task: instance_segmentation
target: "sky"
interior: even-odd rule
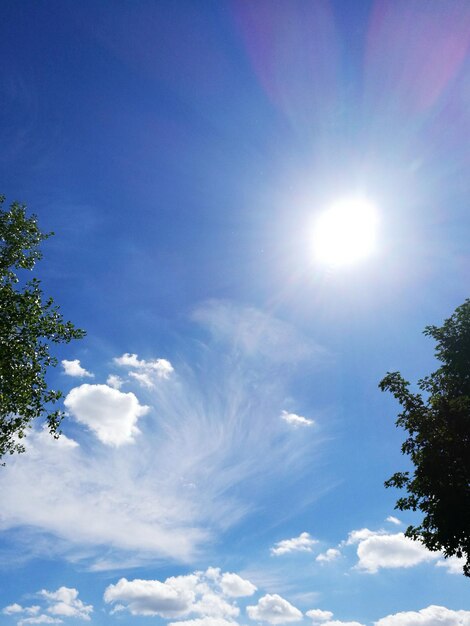
[[[108,626],[276,626],[469,626],[470,588],[457,559],[445,559],[402,534],[419,516],[393,509],[399,493],[382,485],[394,472],[411,467],[399,450],[405,434],[394,426],[399,406],[377,387],[386,372],[399,370],[413,383],[436,368],[433,342],[421,334],[427,324],[440,324],[468,295],[469,259],[470,4],[464,0],[343,0],[61,1],[3,0],[0,27],[0,190],[10,202],[20,200],[54,236],[43,243],[44,258],[36,268],[45,293],[54,297],[65,317],[87,331],[85,339],[57,348],[58,367],[47,375],[50,386],[63,389],[63,435],[54,441],[38,422],[28,434],[25,454],[9,458],[0,472],[0,624],[7,626],[50,624]]]

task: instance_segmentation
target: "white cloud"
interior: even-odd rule
[[[204,619],[230,621],[239,615],[239,609],[237,605],[229,602],[221,595],[220,590],[224,578],[230,592],[239,591],[237,598],[241,596],[242,586],[245,596],[251,583],[237,576],[238,580],[233,579],[234,574],[220,574],[219,568],[210,568],[205,572],[199,571],[189,575],[168,578],[164,581],[135,579],[131,581],[123,578],[114,585],[109,585],[105,591],[104,598],[106,603],[113,604],[126,609],[133,615],[158,615],[165,618],[183,617],[193,614],[203,616]]]
[[[323,621],[322,626],[364,626],[363,624],[356,621],[347,621],[333,620],[331,621],[324,622]]]
[[[302,532],[299,536],[290,539],[282,540],[276,543],[274,547],[271,548],[271,554],[277,556],[297,551],[312,551],[313,546],[319,542],[312,538],[308,532]]]
[[[310,618],[315,622],[324,622],[330,620],[333,616],[332,612],[319,609],[312,609],[306,612],[306,616]]]
[[[40,606],[34,605],[27,607],[23,607],[17,603],[13,603],[2,610],[2,613],[9,615],[23,613],[27,615],[36,615],[40,610]]]
[[[158,615],[165,618],[182,616],[188,614],[195,597],[194,590],[188,589],[183,585],[179,586],[171,581],[161,582],[157,580],[149,580],[135,579],[130,581],[125,578],[121,578],[116,585],[111,584],[105,589],[104,597],[105,603],[118,603],[126,607],[132,615],[154,616]]]
[[[456,575],[462,575],[463,571],[463,566],[465,565],[466,559],[463,557],[459,558],[455,556],[450,557],[446,558],[437,561],[436,566],[446,568],[448,573]]]
[[[74,360],[62,360],[61,362],[64,369],[64,373],[69,376],[76,377],[93,377],[95,376],[80,365],[80,360],[76,359]]]
[[[240,307],[232,303],[212,300],[203,304],[194,311],[193,319],[207,327],[216,340],[230,343],[238,351],[249,357],[262,357],[276,363],[294,363],[308,358],[312,360],[316,357],[324,361],[327,354],[325,350],[296,331],[293,326],[261,311],[250,307]]]
[[[283,410],[281,414],[281,419],[290,424],[296,427],[301,426],[310,426],[314,424],[314,420],[303,417],[294,413],[288,413],[287,411]]]
[[[258,621],[263,621],[272,624],[281,624],[298,621],[302,619],[302,614],[300,610],[295,607],[282,597],[276,594],[267,594],[258,600],[257,605],[247,606],[246,610],[250,619]]]
[[[124,383],[125,381],[120,377],[118,375],[110,374],[107,379],[106,384],[111,387],[115,389],[120,389]]]
[[[383,535],[387,534],[384,530],[374,531],[370,530],[367,528],[361,528],[363,529],[354,530],[349,533],[346,541],[342,542],[341,546],[342,545],[353,545],[361,542],[370,537],[374,537],[379,535]]]
[[[237,622],[218,617],[207,617],[197,618],[187,620],[175,622],[170,622],[167,626],[238,626]]]
[[[419,611],[415,611],[401,612],[382,618],[375,622],[375,626],[437,626],[470,626],[470,611],[460,610],[452,610],[441,606],[431,605]]]
[[[337,549],[333,548],[330,548],[324,553],[319,554],[316,558],[315,560],[319,562],[325,563],[326,562],[331,562],[337,559],[341,556],[341,552]]]
[[[402,523],[397,517],[393,516],[388,516],[385,521],[386,521],[395,525],[401,525]]]
[[[27,453],[8,458],[8,472],[0,472],[0,530],[12,529],[20,553],[32,556],[61,555],[93,571],[151,564],[160,559],[187,563],[201,558],[205,549],[253,510],[260,497],[276,482],[281,494],[293,488],[308,469],[312,478],[308,498],[313,500],[325,485],[324,475],[314,471],[320,439],[316,437],[292,438],[281,419],[274,419],[288,394],[289,372],[281,366],[279,370],[261,360],[255,363],[240,350],[211,341],[194,343],[190,362],[180,364],[177,373],[148,392],[150,398],[146,403],[159,410],[136,423],[142,433],[138,438],[138,445],[104,446],[84,438],[82,429],[74,428],[76,441],[65,447],[63,436],[57,441],[32,429],[26,439]],[[87,415],[89,421],[99,416],[98,405],[92,404]],[[106,392],[122,398],[117,390],[104,385]],[[113,424],[119,417],[118,413],[111,413]],[[62,427],[67,432],[67,419]]]
[[[17,626],[22,626],[30,624],[58,624],[63,623],[62,619],[49,616],[45,614],[41,614],[41,615],[33,617],[29,617],[21,619],[17,624]]]
[[[168,379],[174,370],[174,368],[168,360],[162,358],[150,360],[139,359],[137,354],[124,353],[121,357],[114,358],[115,364],[119,366],[138,370],[137,372],[133,371],[129,371],[129,376],[138,382],[142,386],[150,389],[154,387],[156,379]]]
[[[376,573],[383,568],[408,568],[426,562],[436,560],[436,554],[431,552],[420,543],[408,538],[402,533],[396,534],[376,534],[368,537],[360,541],[357,548],[358,562],[357,567],[369,573]]]
[[[235,605],[228,602],[215,592],[206,591],[198,601],[193,604],[190,611],[203,615],[213,617],[235,617],[239,615],[239,608]]]
[[[257,587],[247,580],[242,578],[234,573],[224,573],[221,578],[220,585],[224,594],[230,597],[242,597],[251,596],[257,589]]]
[[[138,418],[148,412],[149,407],[140,405],[136,397],[132,392],[124,393],[105,385],[96,385],[84,384],[71,390],[64,400],[64,404],[78,422],[87,426],[98,438],[102,443],[113,446],[118,446],[133,442],[135,435],[140,432],[136,425]]]
[[[93,611],[93,606],[84,604],[78,597],[78,590],[62,586],[54,592],[43,590],[39,593],[49,604],[47,612],[55,616],[68,617],[72,617],[89,621],[90,615]]]
[[[43,606],[35,605],[27,607],[23,607],[16,603],[4,608],[2,612],[8,615],[16,615],[19,619],[18,626],[23,626],[29,624],[52,624],[63,623],[62,618],[66,618],[70,617],[89,621],[93,609],[93,605],[85,605],[78,597],[78,590],[64,586],[52,592],[44,589],[37,594],[43,601]]]

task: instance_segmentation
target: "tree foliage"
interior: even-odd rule
[[[60,391],[49,389],[46,380],[47,369],[57,365],[57,360],[50,352],[51,344],[67,343],[73,339],[83,337],[85,333],[63,318],[52,298],[44,298],[39,279],[24,280],[25,271],[32,271],[37,261],[41,259],[40,244],[54,233],[42,233],[38,228],[36,216],[27,217],[25,206],[13,202],[8,210],[3,208],[5,198],[0,195],[0,460],[4,455],[24,452],[22,440],[33,419],[43,417],[52,435],[58,436],[63,412],[53,407],[62,395]]]
[[[382,390],[389,390],[401,404],[403,410],[395,423],[406,430],[408,435],[402,446],[402,453],[409,456],[414,466],[414,473],[398,472],[385,482],[385,487],[395,487],[407,490],[407,495],[397,500],[396,509],[421,511],[424,515],[420,524],[408,527],[406,533],[408,537],[419,540],[430,550],[443,552],[446,557],[455,556],[465,558],[464,574],[470,577],[470,299],[467,299],[441,327],[427,326],[423,333],[437,341],[435,354],[441,365],[436,371],[418,382],[419,393],[411,393],[408,382],[398,372],[388,373],[379,385]]]

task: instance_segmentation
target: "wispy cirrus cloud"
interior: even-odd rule
[[[139,400],[139,389],[124,393],[123,388],[133,384],[133,379],[114,381],[114,387],[102,384],[78,386],[69,393],[65,404],[76,421],[72,437],[66,422],[64,426],[69,436],[55,441],[45,433],[32,431],[27,441],[28,453],[9,460],[8,473],[1,473],[2,505],[0,512],[0,528],[13,529],[27,525],[29,532],[36,532],[34,552],[38,549],[37,533],[55,537],[55,549],[66,550],[74,560],[83,559],[91,569],[112,569],[122,563],[137,565],[160,558],[190,561],[220,532],[232,526],[252,511],[256,495],[265,493],[265,486],[281,475],[285,485],[297,481],[303,467],[315,461],[314,451],[319,442],[314,433],[300,441],[276,419],[286,395],[289,378],[274,354],[270,362],[271,349],[258,353],[244,330],[243,335],[249,354],[240,350],[239,342],[226,337],[223,349],[214,337],[193,352],[192,362],[179,362],[169,376],[161,376],[158,384],[146,390],[146,405]],[[259,313],[264,325],[263,332],[274,347],[289,346],[293,354],[304,354],[305,339],[297,337],[288,324]],[[249,329],[258,316],[254,310],[211,304],[211,313],[237,319],[242,328]],[[120,364],[137,372],[158,371],[158,359],[140,359],[137,355],[126,353],[118,359]],[[85,426],[97,436],[84,438],[80,426]],[[213,319],[206,320],[203,314],[199,321],[212,327]],[[93,524],[83,512],[91,510],[93,514]],[[135,440],[134,445],[120,445]]]

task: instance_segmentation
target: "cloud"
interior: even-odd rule
[[[395,525],[401,525],[402,523],[399,519],[393,516],[388,516],[385,521],[386,521]]]
[[[299,551],[305,551],[309,552],[312,551],[313,546],[319,542],[312,538],[308,532],[303,532],[297,537],[279,541],[270,550],[272,555],[278,556],[292,552]]]
[[[62,586],[54,592],[43,590],[39,593],[49,604],[47,612],[53,615],[63,617],[72,617],[89,621],[90,615],[93,611],[93,606],[84,604],[78,597],[78,590]]]
[[[81,619],[85,621],[90,621],[90,615],[93,611],[93,606],[84,604],[78,597],[78,592],[76,589],[63,586],[54,591],[48,591],[44,589],[38,592],[37,596],[43,600],[43,606],[35,605],[27,607],[23,607],[16,603],[5,607],[2,612],[7,615],[16,615],[19,619],[18,626],[30,624],[52,624],[63,623],[63,618],[72,618]]]
[[[361,542],[370,537],[374,537],[379,535],[383,535],[387,534],[384,530],[374,531],[370,530],[367,528],[361,528],[363,529],[353,530],[348,534],[347,540],[341,543],[341,545],[353,545]]]
[[[164,581],[135,579],[130,581],[125,578],[120,579],[117,584],[108,586],[104,594],[105,603],[118,605],[123,609],[128,610],[132,615],[151,616],[157,615],[164,618],[177,618],[194,614],[203,616],[205,624],[207,620],[216,620],[228,621],[232,624],[232,618],[239,616],[239,609],[237,605],[228,602],[220,592],[220,588],[223,594],[233,597],[233,592],[238,591],[237,597],[241,597],[241,590],[245,596],[254,586],[248,581],[237,576],[238,581],[234,578],[235,574],[220,574],[220,569],[210,568],[205,572],[199,571],[189,575],[168,578]],[[188,621],[198,623],[198,619]],[[224,590],[227,584],[229,589]]]
[[[206,616],[206,617],[187,620],[175,622],[170,622],[167,626],[238,626],[237,622],[218,617],[210,617]]]
[[[331,621],[324,622],[323,621],[322,626],[363,626],[365,625],[356,621],[347,621],[333,620]]]
[[[55,440],[46,433],[30,430],[26,439],[27,453],[8,459],[8,472],[0,472],[0,530],[11,530],[22,553],[30,556],[61,555],[93,571],[150,565],[158,558],[187,563],[202,557],[205,550],[254,510],[261,498],[270,497],[273,482],[281,495],[309,477],[308,498],[312,500],[326,487],[324,475],[315,471],[321,440],[318,436],[295,438],[280,419],[273,419],[289,392],[290,377],[284,368],[276,369],[264,360],[254,362],[238,350],[211,340],[192,343],[190,361],[181,361],[167,380],[148,391],[148,404],[157,408],[148,411],[147,418],[136,421],[135,416],[146,410],[135,397],[106,385],[78,386],[73,395],[89,426],[102,429],[102,417],[109,417],[108,430],[99,432],[120,440],[136,437],[136,445],[100,445],[73,424],[73,441],[68,430],[75,414],[61,426],[68,437]],[[109,398],[114,398],[118,407],[129,401],[129,421],[110,407]],[[82,407],[81,400],[91,400],[91,391],[97,391],[96,401]],[[137,438],[131,425],[142,432]]]
[[[465,560],[456,557],[444,558],[442,553],[428,550],[421,542],[410,539],[403,533],[390,533],[382,529],[375,531],[366,528],[350,531],[346,540],[340,543],[340,547],[357,545],[357,551],[358,561],[355,568],[373,574],[377,573],[380,569],[409,568],[427,562],[434,562],[436,566],[446,568],[449,574],[461,574]],[[321,560],[319,555],[316,560]]]
[[[330,548],[324,553],[319,554],[316,558],[315,560],[322,563],[331,562],[337,559],[341,556],[341,552],[339,550],[334,548]]]
[[[271,624],[281,624],[298,621],[302,619],[302,614],[300,610],[295,607],[282,597],[276,594],[267,594],[258,600],[257,605],[247,606],[246,610],[249,618],[253,620],[267,622]]]
[[[12,615],[16,614],[23,613],[27,615],[36,615],[40,610],[40,606],[36,605],[31,606],[27,607],[23,607],[17,603],[13,603],[2,610],[2,613],[8,615]]]
[[[375,622],[375,626],[436,626],[437,623],[440,626],[470,626],[470,611],[460,610],[452,610],[441,606],[431,605],[419,611],[415,611],[401,612],[384,617]]]
[[[64,369],[64,374],[74,377],[94,377],[94,374],[88,371],[80,365],[80,360],[76,359],[74,360],[62,360],[61,362]]]
[[[45,614],[43,614],[33,617],[29,617],[21,619],[17,624],[17,626],[22,626],[30,624],[59,624],[64,623],[62,619],[49,616]]]
[[[234,573],[224,573],[221,578],[220,585],[224,594],[230,597],[242,597],[251,596],[257,589],[257,587],[247,580],[242,578]]]
[[[168,360],[162,358],[150,360],[139,359],[137,354],[126,353],[119,357],[114,358],[114,363],[119,366],[134,369],[139,371],[129,371],[128,375],[135,380],[142,386],[148,389],[152,389],[155,385],[156,379],[168,379],[174,370],[174,368]]]
[[[161,582],[157,580],[149,580],[135,579],[130,581],[125,578],[121,578],[116,585],[111,584],[106,589],[104,595],[104,601],[109,604],[118,602],[127,608],[132,615],[153,616],[168,618],[186,615],[189,611],[195,597],[195,591],[182,585],[175,584],[175,580],[167,580],[167,582]]]
[[[298,362],[307,359],[324,362],[327,356],[326,350],[314,342],[303,336],[290,324],[254,308],[238,306],[232,303],[211,300],[204,303],[193,312],[193,319],[207,328],[216,340],[229,343],[238,351],[248,357],[263,358],[275,363],[285,364]]]
[[[298,415],[294,413],[288,413],[287,411],[283,410],[281,414],[281,419],[292,425],[296,427],[301,426],[310,426],[314,424],[314,420],[303,417]]]
[[[319,609],[312,609],[306,612],[306,616],[310,618],[315,622],[324,622],[330,620],[333,616],[332,612]]]
[[[125,381],[120,377],[118,375],[110,374],[107,379],[106,384],[111,387],[115,389],[120,389],[124,383]]]
[[[458,575],[458,574],[462,575],[463,571],[463,567],[467,560],[463,557],[459,558],[455,556],[450,557],[446,558],[437,561],[436,566],[446,568],[448,573],[451,574]]]
[[[149,407],[140,405],[136,397],[132,392],[124,393],[105,385],[96,385],[84,384],[71,390],[64,400],[64,404],[78,422],[87,426],[98,438],[102,443],[116,447],[128,443],[132,443],[136,434],[140,432],[136,425],[138,418],[148,412]]]
[[[408,568],[426,562],[432,561],[436,559],[436,554],[431,552],[420,543],[406,537],[403,533],[391,534],[385,534],[381,533],[371,534],[363,533],[364,538],[359,540],[357,550],[358,562],[356,567],[370,573],[377,573],[380,569],[397,568]]]

